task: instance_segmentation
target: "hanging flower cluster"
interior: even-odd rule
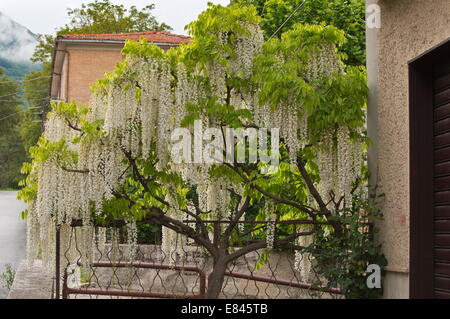
[[[273,249],[274,245],[275,236],[276,228],[276,216],[274,204],[272,201],[266,201],[264,209],[265,211],[267,225],[266,232],[266,241],[267,249]]]
[[[295,250],[294,268],[300,272],[300,277],[303,282],[311,282],[312,278],[312,258],[310,253],[299,251],[301,250]],[[306,236],[301,236],[296,239],[296,244],[302,247],[309,247],[314,241],[314,236],[310,235]],[[304,231],[311,231],[310,226],[302,225],[298,231],[306,232]]]
[[[361,174],[362,164],[362,142],[358,141],[351,141],[349,134],[349,130],[345,127],[340,127],[335,134],[328,134],[323,136],[323,140],[317,146],[318,162],[320,169],[320,181],[318,188],[322,198],[329,200],[332,192],[338,198],[344,196],[345,202],[342,202],[342,205],[351,203],[351,195],[356,177]]]

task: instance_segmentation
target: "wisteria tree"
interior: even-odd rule
[[[29,260],[37,258],[38,252],[51,263],[55,227],[81,219],[87,250],[91,246],[94,224],[108,225],[116,220],[126,220],[132,233],[137,222],[147,221],[163,226],[162,249],[169,255],[182,254],[176,250],[189,239],[210,253],[215,263],[208,285],[208,298],[217,298],[221,290],[227,265],[232,261],[254,250],[294,247],[298,255],[310,253],[320,262],[324,247],[336,244],[335,249],[357,252],[356,241],[364,253],[345,257],[352,260],[346,264],[336,258],[343,274],[362,260],[361,268],[379,254],[367,237],[359,237],[371,211],[364,189],[365,108],[367,91],[363,69],[344,66],[339,48],[345,41],[344,33],[331,26],[298,25],[280,37],[264,42],[255,7],[227,6],[211,6],[187,27],[192,39],[189,44],[165,51],[145,41],[127,43],[123,51],[126,57],[113,72],[93,86],[93,98],[89,106],[61,102],[53,105],[53,112],[48,115],[45,132],[32,152],[33,162],[24,166],[27,178],[20,196],[28,202]],[[265,226],[259,240],[238,246],[233,239],[240,231],[240,220],[258,220]],[[288,234],[277,236],[279,220],[298,220]],[[347,289],[318,263],[329,283]],[[210,220],[225,221],[212,237]],[[239,146],[250,153],[243,162],[238,160]],[[216,128],[201,138],[195,131],[201,128]],[[247,215],[248,209],[260,207],[256,216]],[[229,128],[244,134],[228,137]],[[304,270],[311,266],[299,262],[297,267]],[[368,246],[375,252],[366,254]]]

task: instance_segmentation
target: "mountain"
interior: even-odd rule
[[[5,59],[0,57],[0,67],[4,69],[7,76],[17,81],[18,81],[24,78],[30,71],[35,70],[37,71],[41,69],[41,66],[38,64],[34,64],[30,62],[16,62]]]
[[[32,64],[29,60],[33,53],[34,49],[38,42],[37,36],[25,27],[14,21],[0,12],[0,67],[4,68],[7,75],[17,80],[21,79],[32,70],[36,70],[40,68],[40,65]]]

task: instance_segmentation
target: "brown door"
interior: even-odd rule
[[[437,298],[450,298],[450,59],[441,61],[436,61],[433,66],[433,108],[434,117],[433,121],[434,139],[433,137],[435,151],[434,158],[434,225],[433,229],[434,237],[434,296]]]
[[[450,40],[419,57],[409,63],[410,106],[409,110],[410,122],[410,261],[410,297],[415,298],[443,298],[450,299]]]

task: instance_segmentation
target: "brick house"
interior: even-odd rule
[[[126,40],[132,40],[139,41],[141,37],[145,37],[148,41],[153,43],[166,50],[170,48],[189,41],[189,37],[158,31],[151,31],[147,32],[110,34],[81,34],[61,35],[57,37],[53,59],[52,74],[50,97],[57,100],[70,101],[74,99],[79,103],[88,104],[90,96],[90,85],[100,78],[104,76],[105,72],[111,72],[117,63],[123,59],[121,52]]]

